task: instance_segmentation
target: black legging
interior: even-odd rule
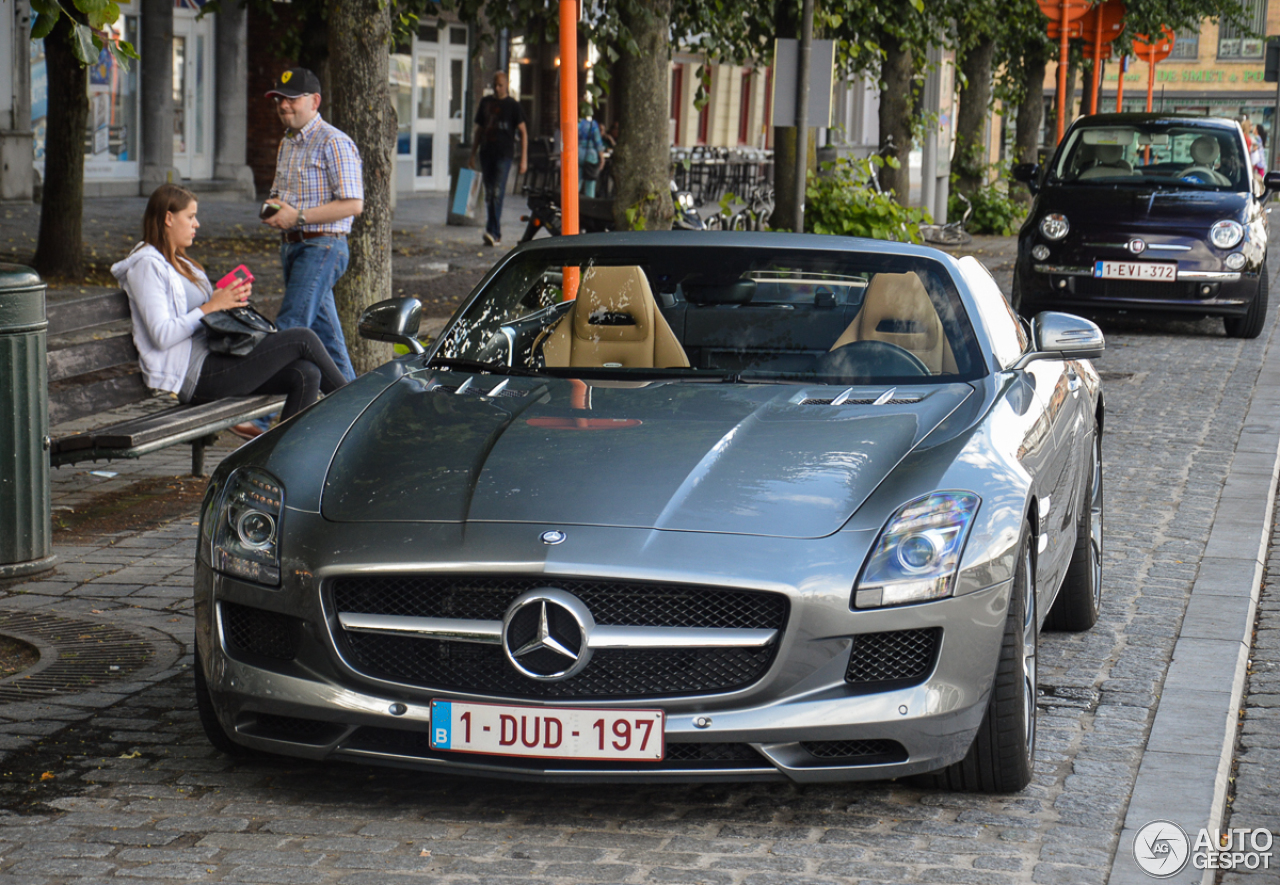
[[[212,401],[220,398],[258,394],[286,394],[281,420],[286,420],[319,398],[319,393],[329,394],[345,384],[345,379],[313,331],[308,328],[289,328],[269,335],[250,353],[242,357],[211,353],[206,357],[193,396],[193,402]]]

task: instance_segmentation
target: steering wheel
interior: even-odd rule
[[[1179,174],[1179,178],[1185,178],[1189,176],[1200,176],[1204,179],[1203,183],[1218,185],[1230,183],[1227,179],[1215,170],[1205,166],[1194,165],[1184,168]]]
[[[814,366],[814,374],[822,376],[835,376],[843,379],[903,376],[927,376],[932,374],[926,364],[914,354],[900,346],[886,341],[866,340],[846,344],[819,357]]]

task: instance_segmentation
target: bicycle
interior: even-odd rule
[[[953,247],[966,245],[972,242],[972,236],[964,229],[973,212],[971,201],[961,194],[955,194],[965,205],[965,210],[960,220],[942,225],[932,224],[919,224],[919,230],[924,241],[929,244]]]

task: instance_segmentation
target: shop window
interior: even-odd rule
[[[420,24],[418,28],[418,39],[423,42],[434,43],[439,43],[439,30],[437,22],[430,22],[432,23]]]
[[[750,122],[751,100],[751,80],[752,74],[749,70],[742,74],[740,84],[740,97],[738,143],[744,145],[750,144],[751,128]]]
[[[671,69],[671,89],[670,118],[672,125],[672,137],[675,144],[681,144],[681,137],[683,102],[683,66],[678,64]]]
[[[412,78],[413,63],[411,53],[397,53],[390,56],[390,69],[389,84],[392,102],[397,114],[397,154],[407,156],[411,154],[412,104],[413,83]]]
[[[467,46],[467,29],[464,27],[451,27],[449,30],[449,41],[451,45]]]
[[[1243,5],[1245,27],[1238,27],[1224,20],[1219,26],[1218,59],[1261,59],[1264,54],[1264,39],[1257,35],[1266,34],[1267,0],[1244,0]]]
[[[1170,56],[1173,59],[1193,60],[1198,59],[1199,53],[1199,35],[1197,34],[1188,37],[1178,34]]]

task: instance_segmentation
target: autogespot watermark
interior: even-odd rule
[[[1133,855],[1140,869],[1149,876],[1156,878],[1169,878],[1179,873],[1190,864],[1194,869],[1253,870],[1271,869],[1274,835],[1267,829],[1230,828],[1224,831],[1201,828],[1193,841],[1178,824],[1165,820],[1157,820],[1148,823],[1138,830],[1133,843]]]

